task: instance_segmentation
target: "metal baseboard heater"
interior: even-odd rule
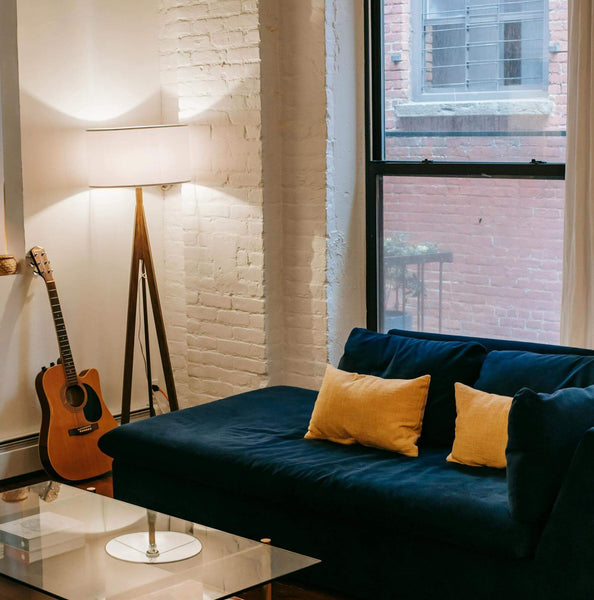
[[[38,448],[39,434],[32,434],[9,440],[0,442],[0,480],[17,477],[38,471],[43,470],[39,457]],[[132,411],[131,416],[131,421],[141,420],[149,417],[149,407]],[[121,415],[116,415],[115,417],[119,424],[121,420]]]

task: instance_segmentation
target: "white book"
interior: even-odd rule
[[[43,512],[37,514],[0,524],[0,542],[25,551],[35,551],[48,546],[53,546],[81,536],[85,526],[81,521],[52,512]]]
[[[43,546],[40,550],[27,551],[4,544],[4,555],[8,558],[15,559],[26,564],[29,564],[61,554],[83,547],[85,542],[85,537],[81,534],[76,535],[78,536],[69,540],[52,546]]]

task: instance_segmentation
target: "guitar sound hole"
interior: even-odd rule
[[[84,401],[84,393],[83,389],[79,386],[70,386],[65,390],[66,399],[69,405],[74,408],[80,407]]]

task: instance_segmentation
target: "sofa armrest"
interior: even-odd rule
[[[590,428],[583,436],[576,450],[564,482],[545,527],[536,552],[536,559],[538,598],[545,600],[568,598],[573,600],[592,599],[594,591],[594,428]]]

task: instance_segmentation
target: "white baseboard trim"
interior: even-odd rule
[[[0,480],[17,477],[43,470],[39,457],[38,446],[39,436],[36,434],[14,439],[0,442]],[[134,410],[131,414],[131,421],[136,421],[149,417],[149,409]],[[115,418],[120,423],[120,415],[116,415]]]

